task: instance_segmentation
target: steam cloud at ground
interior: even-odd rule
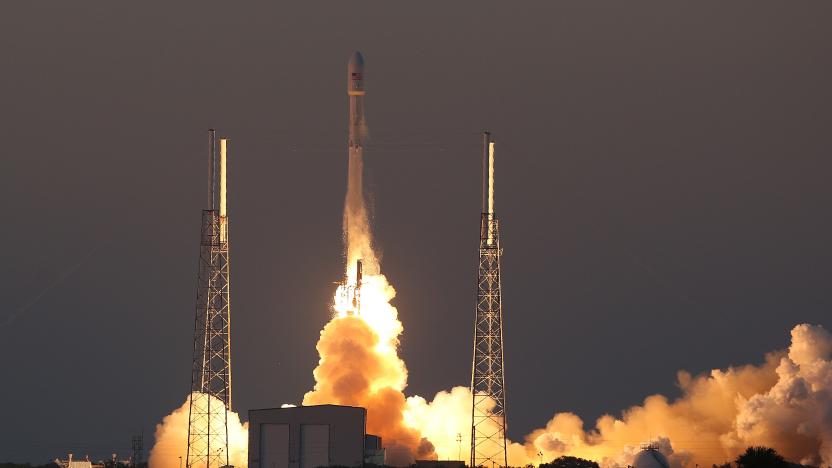
[[[185,467],[187,449],[190,395],[181,406],[165,417],[161,423],[156,425],[155,438],[155,443],[150,453],[148,461],[149,468],[180,468],[180,457],[182,457],[182,467]],[[232,411],[227,411],[229,455],[229,463],[238,468],[243,468],[247,467],[248,439],[248,424],[242,424],[238,414]],[[211,405],[223,406],[222,401],[214,397],[207,396],[212,399]]]
[[[566,454],[591,459],[608,468],[628,467],[643,443],[656,443],[674,467],[708,466],[732,460],[750,445],[769,445],[791,461],[814,465],[830,465],[832,456],[832,336],[823,327],[803,324],[793,327],[789,349],[768,354],[763,364],[716,370],[695,377],[681,370],[677,379],[682,395],[672,402],[660,394],[647,397],[642,404],[625,410],[619,417],[604,415],[588,430],[581,419],[572,413],[558,413],[543,427],[528,434],[522,443],[509,442],[509,465],[537,464],[541,451],[545,462]],[[385,342],[363,317],[347,316],[334,318],[323,330],[317,347],[323,359],[314,374],[318,383],[305,397],[304,404],[337,403],[368,407],[368,431],[388,437],[388,463],[400,465],[412,462],[414,458],[466,459],[470,448],[471,393],[466,386],[437,393],[431,402],[419,396],[404,397],[407,373],[403,362],[396,356],[397,337],[402,328],[388,329]],[[187,444],[188,401],[157,425],[156,440],[149,461],[151,468],[178,468],[178,456],[185,454]],[[236,413],[228,412],[232,464],[241,468],[247,465],[247,425],[241,424]],[[375,289],[394,294],[382,276],[373,280],[386,287]],[[378,298],[386,304],[391,295]]]
[[[660,394],[647,397],[642,404],[625,410],[620,417],[605,415],[598,419],[592,429],[587,430],[581,418],[571,413],[557,413],[545,426],[525,436],[523,443],[511,442],[508,448],[509,465],[516,466],[539,463],[539,451],[544,462],[566,455],[591,459],[608,468],[622,468],[629,465],[643,444],[652,443],[659,446],[674,467],[720,464],[734,459],[750,445],[770,446],[790,460],[811,465],[832,465],[832,337],[823,327],[802,324],[792,328],[790,349],[768,354],[763,364],[716,370],[695,377],[681,370],[677,379],[682,395],[672,402]],[[471,395],[467,387],[457,387],[448,392],[439,392],[431,403],[420,397],[409,397],[405,420],[435,445],[440,459],[466,458],[470,445]],[[463,436],[461,447],[456,442],[457,433]]]

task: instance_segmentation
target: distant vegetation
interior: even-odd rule
[[[22,464],[14,463],[0,463],[0,468],[57,468],[57,465],[51,462],[41,465],[33,465],[29,463]]]
[[[747,448],[745,452],[736,459],[735,462],[738,468],[786,468],[790,466],[783,457],[772,448],[759,446],[753,446]]]
[[[569,456],[562,456],[548,463],[541,464],[539,468],[599,468],[598,463],[590,460]]]
[[[42,465],[33,465],[29,463],[25,463],[23,464],[6,462],[8,463],[0,463],[0,468],[59,468],[59,466],[52,461]],[[127,468],[131,466],[120,461],[114,464],[111,460],[106,460],[102,462],[105,468]],[[132,468],[147,468],[147,463],[143,462]],[[93,464],[97,464],[94,461]]]

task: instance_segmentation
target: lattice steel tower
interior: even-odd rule
[[[136,467],[142,464],[143,460],[143,432],[139,435],[133,436],[131,440],[132,453],[131,460],[131,466]],[[112,456],[115,457],[115,454]]]
[[[471,393],[473,397],[470,466],[491,468],[497,466],[507,466],[506,441],[506,409],[503,350],[500,266],[501,249],[499,238],[499,224],[494,212],[494,145],[488,132],[483,133],[483,182],[477,290],[474,336]]]
[[[218,468],[229,464],[227,413],[231,408],[230,287],[230,265],[226,187],[227,183],[226,171],[227,139],[219,139],[219,152],[214,130],[209,130],[209,209],[202,211],[201,235],[194,335],[188,434],[187,468]]]

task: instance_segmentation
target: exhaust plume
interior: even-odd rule
[[[410,464],[417,458],[429,458],[433,456],[433,447],[404,422],[405,396],[403,391],[407,383],[407,370],[397,352],[399,337],[403,329],[396,308],[389,303],[395,297],[395,290],[380,271],[380,266],[372,244],[372,234],[363,189],[363,142],[366,131],[362,114],[358,135],[351,135],[351,140],[360,144],[350,144],[347,192],[345,199],[343,226],[347,264],[344,283],[336,289],[333,304],[334,316],[321,332],[317,347],[320,357],[319,363],[313,373],[316,383],[313,390],[304,395],[303,405],[326,404],[340,404],[367,407],[367,432],[381,436],[387,452],[388,463],[400,465]],[[356,265],[360,259],[363,265],[363,277],[359,284]]]
[[[363,147],[358,146],[349,148],[348,180],[347,191],[345,201],[343,221],[343,233],[346,247],[347,275],[349,281],[355,283],[355,270],[350,268],[355,265],[361,259],[369,275],[376,275],[380,273],[380,267],[372,243],[372,235],[363,190]],[[362,126],[361,131],[362,139],[365,132]]]
[[[151,450],[148,462],[149,468],[180,468],[180,456],[185,461],[188,447],[188,431],[190,395],[182,405],[167,416],[156,426],[155,437],[155,444]],[[229,463],[235,467],[240,468],[247,468],[248,436],[248,424],[242,424],[238,414],[232,411],[227,411],[229,455]],[[212,400],[210,405],[223,405],[222,401],[212,396],[205,398],[199,398],[195,401],[207,402],[208,398]]]

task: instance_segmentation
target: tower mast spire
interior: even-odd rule
[[[506,409],[503,350],[500,263],[501,252],[498,221],[494,211],[494,143],[489,132],[483,132],[483,183],[476,307],[475,312],[471,391],[473,397],[470,466],[491,468],[495,466],[507,467],[506,438]]]
[[[215,132],[212,128],[209,132],[209,208],[202,211],[201,235],[194,334],[186,464],[187,468],[218,468],[229,465],[229,452],[227,410],[231,410],[230,283],[230,267],[226,184],[226,174],[227,139],[220,139],[220,151],[218,155]]]

